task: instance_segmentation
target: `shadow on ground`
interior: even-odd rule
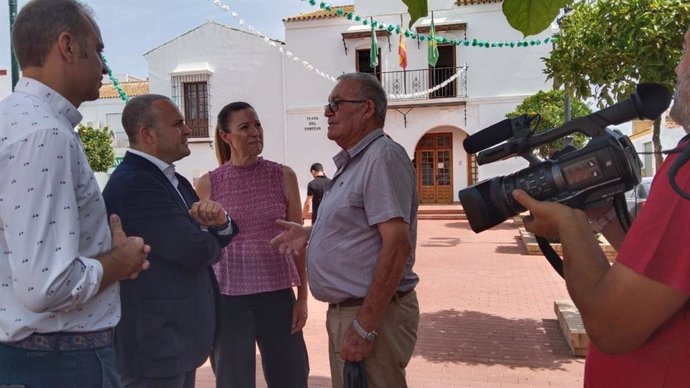
[[[446,223],[445,226],[451,228],[466,229],[471,230],[470,226],[469,221],[465,220],[461,220],[459,221]],[[517,228],[513,222],[509,220],[508,222],[504,222],[489,229],[498,230],[502,230],[513,229],[517,230]]]
[[[496,246],[495,253],[500,254],[522,254],[525,250],[520,246],[522,245],[519,241],[517,245],[500,245]]]
[[[509,319],[494,315],[473,311],[442,310],[434,313],[425,313],[421,315],[415,354],[431,362],[444,363],[442,362],[493,365],[504,365],[511,368],[560,369],[562,364],[573,362],[566,343],[555,320]]]
[[[453,247],[458,245],[462,240],[458,238],[442,237],[431,237],[424,241],[424,243],[417,244],[422,247]]]
[[[308,380],[308,384],[309,388],[331,388],[332,386],[331,378],[330,377],[318,376],[310,376]]]

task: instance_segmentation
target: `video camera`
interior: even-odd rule
[[[530,132],[530,123],[533,117],[525,115],[512,119],[506,119],[466,138],[462,143],[467,153],[477,153],[477,163],[481,165],[519,155],[528,160],[530,166],[512,174],[486,180],[459,191],[459,198],[473,231],[478,233],[497,225],[526,209],[514,200],[511,193],[518,188],[523,190],[536,199],[562,203],[575,208],[586,209],[610,200],[615,195],[630,190],[640,182],[642,164],[629,138],[617,130],[607,129],[607,125],[616,125],[637,118],[655,120],[669,107],[671,95],[664,85],[652,83],[640,83],[630,98],[587,116],[574,119],[558,127],[536,134]],[[551,159],[540,160],[532,152],[535,148],[576,132],[580,132],[592,138],[585,147],[578,150],[573,147],[561,151]]]

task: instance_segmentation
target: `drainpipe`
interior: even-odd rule
[[[12,81],[12,91],[13,91],[18,81],[19,75],[18,63],[10,42],[11,69]],[[9,22],[10,32],[12,28],[17,15],[17,0],[8,0],[9,6]]]

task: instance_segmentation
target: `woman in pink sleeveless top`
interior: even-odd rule
[[[302,223],[301,203],[296,176],[292,169],[260,157],[263,147],[263,131],[256,111],[246,102],[234,102],[225,106],[219,113],[215,139],[216,152],[220,167],[201,177],[197,185],[198,197],[212,199],[222,204],[239,228],[239,232],[223,251],[222,258],[214,267],[220,290],[217,337],[212,357],[218,387],[227,388],[255,387],[255,345],[260,350],[265,378],[269,388],[280,387],[306,388],[309,366],[302,330],[307,318],[307,285],[304,256],[286,257],[270,246],[269,241],[282,231],[275,223],[276,218]],[[296,299],[292,287],[298,288]]]

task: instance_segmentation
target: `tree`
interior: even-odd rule
[[[600,107],[611,104],[615,101],[627,99],[634,91],[636,84],[640,82],[658,82],[673,90],[676,76],[674,70],[680,58],[684,33],[690,24],[690,4],[685,0],[584,0],[574,3],[572,12],[562,20],[557,42],[549,57],[545,59],[546,75],[554,80],[554,87],[563,86],[580,98],[595,97]],[[654,121],[653,139],[657,167],[662,161],[659,134],[661,119]]]
[[[77,130],[84,147],[90,167],[94,172],[106,172],[113,163],[115,159],[115,155],[111,144],[112,140],[112,132],[107,126],[99,129],[88,126],[79,125]]]
[[[514,118],[524,114],[540,114],[540,119],[531,121],[532,130],[536,133],[540,133],[563,124],[565,92],[562,90],[551,90],[549,91],[540,91],[524,100],[514,111],[507,114],[506,117],[510,118]],[[591,109],[582,101],[575,99],[571,101],[571,113],[573,118],[585,116],[591,113]],[[561,149],[564,145],[564,137],[551,143],[540,146],[538,152],[539,156],[546,159],[552,149]],[[573,145],[578,149],[583,147],[586,143],[588,139],[584,134],[577,133],[572,135]]]

